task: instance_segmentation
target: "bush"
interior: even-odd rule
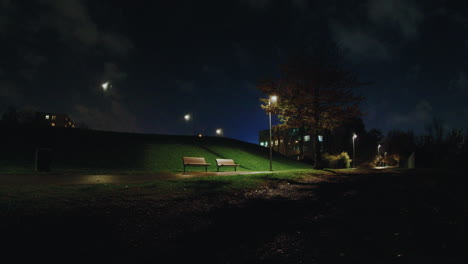
[[[331,155],[328,153],[324,153],[323,158],[324,167],[333,168],[337,169],[340,168],[349,168],[352,160],[350,159],[348,154],[346,153],[348,152],[343,152],[337,155]]]

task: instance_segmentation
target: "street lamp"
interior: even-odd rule
[[[187,123],[191,121],[192,119],[192,115],[189,113],[185,115],[184,118]],[[195,133],[194,128],[194,123],[192,120],[192,134],[193,134]]]
[[[216,129],[216,135],[221,136],[223,136],[223,129],[219,128],[220,129]]]
[[[378,152],[378,156],[380,156],[380,154],[379,150],[381,146],[379,143],[377,150],[378,150],[377,154]]]
[[[276,103],[277,101],[277,96],[273,95],[269,97],[269,107],[270,105],[269,114],[269,137],[270,155],[270,171],[272,171],[272,135],[272,131],[271,126],[272,128],[271,119],[271,105]]]
[[[353,168],[355,168],[355,145],[354,141],[356,137],[357,139],[357,136],[354,132],[352,139],[353,145]]]
[[[107,91],[111,86],[109,81],[106,82],[101,85],[103,90],[103,91]]]

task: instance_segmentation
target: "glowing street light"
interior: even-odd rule
[[[271,108],[270,106],[269,117],[269,136],[270,156],[270,171],[272,171],[272,136],[272,132],[271,115]],[[276,103],[278,98],[274,95],[273,95],[269,97],[269,106]]]
[[[111,86],[109,81],[107,82],[106,82],[101,85],[102,87],[103,91],[107,91]]]
[[[216,135],[221,136],[223,136],[223,129],[219,128],[217,129],[216,130]]]
[[[378,151],[377,150],[378,156],[380,156],[380,152],[379,152],[381,145],[379,144],[377,149]]]
[[[191,113],[187,113],[189,114],[184,115],[184,119],[186,122],[187,123],[191,122],[192,124],[192,134],[195,134],[195,125],[193,119],[193,117]]]
[[[354,141],[356,137],[357,139],[357,136],[354,132],[352,139],[353,145],[353,168],[355,168],[355,145]]]

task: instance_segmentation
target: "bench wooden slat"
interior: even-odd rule
[[[216,159],[217,165],[217,171],[219,171],[219,167],[226,166],[230,166],[234,167],[235,171],[236,171],[237,166],[240,166],[240,164],[238,164],[234,163],[233,159]]]
[[[182,157],[183,161],[184,169],[184,173],[186,170],[186,166],[205,166],[205,171],[207,171],[207,167],[211,165],[210,163],[206,163],[206,161],[204,157]]]

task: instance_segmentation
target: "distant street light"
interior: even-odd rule
[[[357,139],[357,136],[354,132],[352,139],[353,145],[353,168],[355,168],[355,145],[354,141],[356,137]]]
[[[276,103],[277,101],[277,96],[273,95],[269,97],[269,107],[270,105],[269,114],[269,137],[270,155],[270,171],[272,171],[272,136],[272,132],[271,115],[271,105]]]
[[[109,81],[107,82],[106,82],[101,85],[102,87],[103,91],[107,91],[111,86]]]
[[[223,136],[223,129],[219,128],[220,129],[216,129],[216,135],[221,136]]]
[[[185,115],[184,118],[187,123],[191,121],[192,123],[192,134],[195,134],[194,123],[192,119],[193,119],[191,114],[189,113]]]
[[[379,150],[381,146],[379,143],[377,150],[378,150],[378,156],[380,156],[380,154]]]

